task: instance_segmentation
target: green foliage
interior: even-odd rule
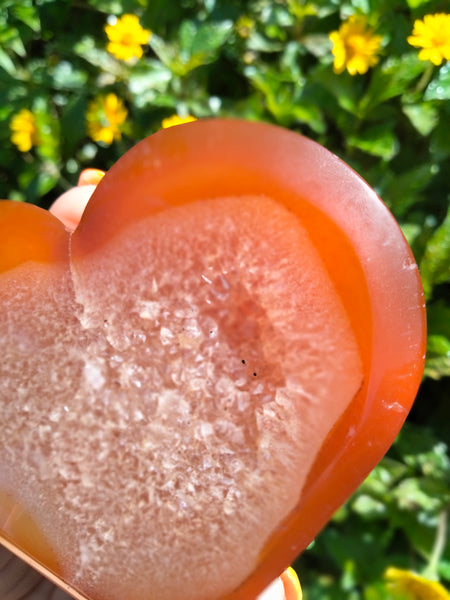
[[[383,198],[402,227],[420,267],[428,308],[429,343],[425,379],[414,409],[392,450],[297,563],[307,600],[375,600],[393,597],[382,576],[389,565],[415,569],[450,586],[450,545],[442,543],[450,500],[450,462],[448,449],[450,414],[450,223],[449,200],[450,146],[450,63],[435,66],[418,58],[418,50],[407,43],[415,19],[445,10],[442,0],[276,0],[100,0],[73,2],[69,0],[0,0],[0,196],[47,206],[62,192],[76,183],[80,171],[85,167],[109,168],[123,152],[140,139],[159,129],[165,116],[190,114],[198,118],[221,115],[273,122],[316,139],[355,168]],[[350,14],[363,14],[382,39],[378,62],[363,75],[335,74],[330,36]],[[128,115],[121,139],[109,145],[89,139],[85,116],[93,99],[112,92],[125,103]],[[141,58],[125,62],[108,53],[105,26],[111,18],[136,13],[143,27],[154,32]],[[33,111],[40,140],[23,153],[11,142],[10,121],[22,108]]]
[[[407,423],[390,453],[374,470],[351,499],[336,515],[333,521],[298,561],[297,566],[307,591],[311,590],[306,598],[343,598],[368,599],[395,598],[382,578],[386,568],[393,564],[399,567],[421,569],[430,580],[448,580],[448,568],[450,557],[450,547],[445,545],[448,507],[450,502],[450,459],[447,446],[428,427]]]

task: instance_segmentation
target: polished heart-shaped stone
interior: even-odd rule
[[[417,269],[398,227],[379,199],[355,173],[320,146],[300,136],[271,126],[234,121],[210,120],[177,127],[149,137],[126,154],[102,179],[74,233],[70,234],[54,216],[34,207],[7,202],[0,204],[0,300],[4,317],[0,326],[1,366],[0,527],[5,544],[60,582],[66,582],[74,595],[95,600],[208,600],[253,598],[303,549],[386,451],[404,421],[420,380],[424,349],[423,301]]]

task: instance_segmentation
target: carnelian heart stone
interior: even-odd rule
[[[230,120],[205,120],[165,130],[145,139],[123,156],[100,182],[73,234],[52,215],[32,206],[6,202],[0,203],[0,330],[1,362],[0,532],[3,543],[79,597],[94,600],[248,600],[254,597],[301,552],[389,448],[407,415],[422,375],[425,339],[423,296],[417,266],[395,220],[373,191],[350,168],[318,144],[275,126]]]

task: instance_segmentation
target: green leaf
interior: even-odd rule
[[[17,68],[13,61],[9,55],[4,49],[0,47],[0,67],[13,78],[17,72]]]
[[[397,154],[399,148],[398,141],[392,129],[392,125],[388,123],[375,125],[356,135],[352,135],[348,137],[347,142],[350,147],[354,147],[385,160],[389,160]]]
[[[243,71],[252,83],[264,96],[266,107],[279,123],[285,126],[290,126],[297,122],[305,123],[318,133],[323,133],[325,129],[325,123],[319,107],[309,100],[303,97],[303,79],[300,74],[289,68],[262,68],[258,69],[253,66],[249,66]]]
[[[402,457],[403,461],[415,471],[427,477],[431,477],[437,480],[441,479],[450,482],[450,458],[447,445],[439,440],[430,429],[407,423],[396,440],[395,447]]]
[[[316,33],[303,36],[300,41],[311,54],[319,58],[323,57],[329,54],[331,48],[331,44],[328,34]]]
[[[393,459],[389,457],[384,457],[382,460],[369,475],[363,483],[360,489],[361,491],[379,499],[383,499],[389,492],[391,488],[395,486],[400,479],[401,479],[407,474],[408,470],[404,463]]]
[[[438,123],[439,121],[439,112],[436,106],[430,103],[422,103],[418,104],[405,104],[403,107],[403,111],[407,116],[412,124],[419,133],[423,136],[429,135]]]
[[[358,495],[352,504],[352,509],[366,519],[378,519],[386,515],[387,507],[385,503],[381,502],[366,494]]]
[[[33,112],[36,118],[36,122],[39,133],[39,137],[40,141],[37,150],[38,154],[44,159],[47,166],[47,173],[43,173],[42,184],[38,185],[38,190],[46,189],[49,184],[50,179],[54,174],[52,164],[58,163],[60,158],[60,146],[59,148],[60,127],[59,120],[55,118],[54,110],[48,99],[43,96],[39,96],[34,99],[33,106]],[[59,178],[56,173],[56,180]]]
[[[188,57],[192,54],[192,48],[194,44],[196,37],[198,31],[196,23],[192,21],[184,21],[181,25],[179,31],[179,45],[180,53],[186,52]]]
[[[321,134],[326,132],[326,126],[322,114],[318,106],[304,99],[300,99],[299,103],[291,107],[290,114],[295,120],[310,126],[313,131]]]
[[[413,10],[420,7],[421,6],[429,3],[429,0],[406,0],[409,7],[410,8]]]
[[[427,350],[428,354],[440,356],[450,356],[450,340],[442,335],[429,335],[428,337]]]
[[[450,356],[439,356],[441,357],[431,358],[427,359],[425,365],[424,376],[434,380],[439,380],[445,377],[450,377]]]
[[[228,20],[212,23],[206,23],[201,25],[196,32],[189,49],[192,55],[203,55],[209,61],[215,59],[215,54],[226,42],[233,28],[233,23]]]
[[[422,230],[421,226],[417,224],[409,223],[401,224],[400,225],[403,233],[407,241],[409,246],[412,247],[420,235]]]
[[[61,136],[64,147],[65,154],[69,156],[73,155],[78,145],[86,136],[86,126],[85,117],[87,102],[84,94],[74,96],[64,108],[60,119],[61,129]]]
[[[410,207],[420,200],[423,191],[432,179],[435,173],[433,166],[429,163],[410,168],[404,171],[399,171],[392,173],[392,177],[388,179],[388,184],[382,192],[382,196],[384,200],[390,207],[398,219],[402,218],[407,212]],[[422,226],[422,232],[426,227]]]
[[[401,510],[410,511],[423,510],[427,512],[437,513],[445,504],[445,498],[441,495],[446,490],[445,486],[439,482],[426,480],[417,478],[408,478],[399,483],[392,493],[394,498],[396,498],[398,505]]]
[[[438,160],[443,160],[449,156],[450,156],[450,139],[448,121],[450,118],[450,110],[447,114],[444,112],[440,121],[432,133],[430,145],[431,152],[436,156]]]
[[[40,33],[40,21],[37,12],[36,8],[32,5],[30,1],[25,2],[23,0],[19,3],[14,3],[11,7],[11,11],[14,16],[21,22],[25,24],[32,30],[36,33]]]
[[[257,52],[280,52],[283,48],[283,44],[277,40],[269,39],[261,34],[259,31],[253,30],[248,40],[247,45],[248,49]]]
[[[427,327],[429,335],[442,335],[450,340],[450,305],[441,300],[427,304]]]
[[[59,172],[55,170],[52,166],[47,169],[45,164],[44,164],[36,179],[33,183],[33,187],[35,187],[35,192],[37,197],[41,197],[45,195],[53,189],[56,185],[59,179]]]
[[[76,44],[73,49],[76,54],[88,62],[92,66],[109,75],[113,78],[119,78],[124,74],[126,67],[123,65],[104,49],[97,47],[94,39],[89,36],[85,36]]]
[[[25,192],[27,202],[38,203],[41,197],[53,189],[59,180],[59,174],[54,164],[49,161],[45,161],[39,164],[39,170],[37,170],[37,164],[36,163],[28,165],[21,172],[18,178],[19,185]]]
[[[367,113],[379,104],[404,93],[408,87],[425,69],[424,63],[418,59],[416,52],[402,57],[394,57],[388,58],[380,68],[375,70],[368,90],[361,102],[360,107],[362,112]]]
[[[445,63],[439,70],[438,77],[432,80],[425,91],[424,98],[426,101],[433,100],[450,100],[450,63]]]
[[[434,379],[439,379],[450,374],[450,338],[445,335],[429,333],[427,341],[427,355],[425,367],[425,376]],[[447,317],[448,321],[442,323],[443,328],[447,324],[447,329],[450,328],[450,308],[446,307]],[[447,466],[450,470],[450,465]]]
[[[232,31],[233,25],[231,21],[227,20],[221,22],[200,24],[200,26],[194,21],[187,20],[182,22],[179,32],[178,43],[168,43],[154,33],[150,41],[150,45],[161,61],[176,75],[183,77],[199,66],[211,63],[215,60],[219,51]]]
[[[331,69],[331,65],[322,63],[316,70],[311,73],[311,81],[319,84],[336,99],[340,107],[354,115],[359,115],[359,103],[360,83],[346,73],[339,75],[334,74]]]
[[[420,269],[426,298],[430,298],[432,294],[434,286],[438,284],[450,281],[450,209],[445,219],[441,225],[430,238],[425,249],[424,255],[420,263]]]
[[[61,90],[75,90],[82,89],[87,82],[88,77],[86,72],[75,68],[69,61],[60,61],[54,68],[52,74],[54,88]]]
[[[161,96],[166,94],[170,83],[173,79],[173,75],[169,68],[158,60],[152,60],[150,61],[140,61],[132,68],[129,78],[129,90],[133,97],[133,101],[137,109],[141,108],[150,103],[156,103],[161,107]],[[176,100],[172,98],[172,107]]]
[[[444,578],[450,581],[450,560],[441,560],[438,567],[439,571],[439,575],[443,578]]]

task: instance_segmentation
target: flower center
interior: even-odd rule
[[[350,58],[352,58],[358,55],[364,54],[368,54],[367,42],[366,38],[360,34],[355,34],[348,37],[346,45],[346,51]]]
[[[126,34],[125,32],[122,38],[122,43],[123,45],[132,46],[136,45],[134,37],[132,33],[131,32],[127,32]]]

